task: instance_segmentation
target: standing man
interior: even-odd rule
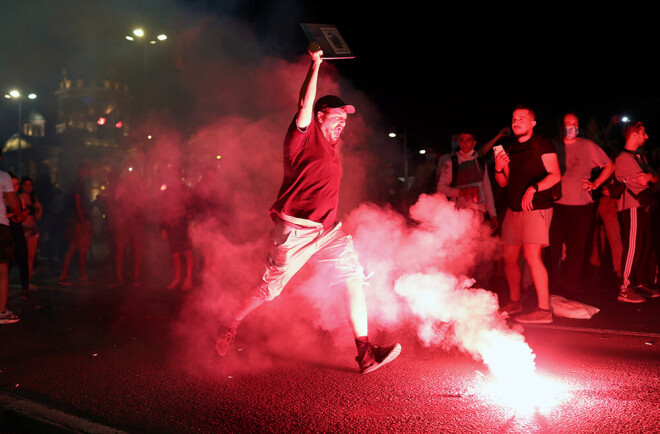
[[[333,275],[332,283],[342,283],[347,287],[350,315],[357,351],[356,359],[361,373],[371,372],[395,359],[402,349],[399,343],[381,348],[368,341],[367,311],[363,285],[363,270],[358,260],[351,237],[342,231],[341,223],[336,221],[341,173],[342,169],[338,149],[341,134],[346,124],[347,115],[355,112],[355,108],[333,95],[326,95],[315,102],[318,76],[323,53],[315,42],[307,48],[311,56],[311,64],[300,92],[298,112],[290,125],[284,141],[284,174],[283,183],[270,213],[275,225],[270,234],[266,268],[261,280],[253,292],[245,294],[241,303],[231,318],[231,323],[221,326],[215,349],[223,357],[234,339],[238,325],[253,310],[278,296],[297,271],[310,260],[330,268]]]
[[[562,171],[561,184],[562,197],[554,203],[552,221],[550,229],[549,264],[549,278],[552,288],[559,288],[559,282],[563,282],[563,288],[566,295],[576,296],[582,285],[582,269],[586,252],[586,241],[595,219],[592,191],[598,189],[610,176],[614,170],[614,164],[604,151],[594,142],[578,136],[579,124],[577,116],[571,112],[564,116],[562,138],[555,145]],[[595,180],[590,180],[592,169],[601,168],[601,172]],[[563,267],[560,266],[564,243],[566,247],[566,256]]]
[[[618,201],[618,208],[621,224],[623,243],[622,268],[622,284],[618,298],[620,302],[639,303],[646,301],[638,292],[655,297],[660,296],[659,292],[649,287],[649,273],[643,269],[649,265],[651,253],[651,217],[650,210],[641,203],[641,192],[650,188],[650,184],[658,182],[658,175],[654,173],[643,157],[636,151],[645,144],[648,137],[644,125],[640,122],[635,125],[629,125],[625,127],[623,132],[625,141],[624,150],[615,158],[615,177],[627,187]]]
[[[552,217],[553,198],[550,190],[561,178],[557,155],[550,141],[533,133],[536,123],[534,111],[525,106],[519,106],[513,111],[512,130],[515,138],[506,150],[495,151],[495,181],[502,187],[508,186],[506,197],[508,207],[502,226],[502,241],[504,245],[504,258],[505,272],[510,292],[510,302],[500,309],[510,315],[521,313],[523,309],[521,298],[521,271],[518,259],[522,248],[525,260],[529,267],[538,298],[538,307],[532,312],[516,316],[516,321],[523,323],[551,323],[553,319],[549,299],[548,274],[542,259],[542,248],[549,244],[549,230]]]
[[[69,241],[69,246],[65,256],[62,270],[57,283],[62,286],[72,286],[73,284],[68,277],[68,270],[76,251],[78,251],[80,272],[79,277],[79,285],[85,285],[90,284],[86,271],[87,253],[90,249],[92,240],[91,217],[91,204],[87,182],[88,183],[91,173],[91,169],[88,163],[81,163],[78,168],[78,173],[73,185],[72,199],[73,201],[73,215],[69,223],[67,230],[67,238]]]
[[[484,221],[489,220],[493,231],[497,226],[497,217],[490,179],[485,162],[478,155],[474,148],[477,142],[472,133],[461,133],[458,140],[459,144],[459,149],[453,153],[449,158],[445,158],[440,166],[440,170],[437,188],[438,192],[443,194],[449,199],[456,202],[457,208],[470,208],[484,216]]]
[[[7,206],[14,216],[14,218],[19,224],[22,216],[20,203],[12,184],[11,178],[7,172],[0,171],[0,191],[2,191],[4,201],[4,205],[0,206],[0,324],[8,324],[18,322],[20,318],[7,309],[7,303],[9,291],[9,263],[13,260],[14,254],[14,250],[13,237],[9,225],[9,220],[7,214]],[[0,162],[2,157],[0,152]]]

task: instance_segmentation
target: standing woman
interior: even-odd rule
[[[22,223],[27,244],[28,254],[28,262],[30,275],[32,278],[34,266],[34,262],[39,242],[39,233],[37,223],[41,218],[43,211],[42,207],[34,193],[34,187],[32,179],[26,176],[22,178],[20,185],[19,196],[20,199],[28,210],[28,214]],[[34,285],[30,284],[31,289],[37,289]]]
[[[24,298],[29,291],[30,281],[28,261],[27,246],[26,240],[21,222],[27,217],[29,211],[18,195],[19,187],[19,178],[9,171],[14,191],[17,195],[20,215],[8,211],[7,215],[10,225],[10,230],[14,244],[14,259],[19,268],[19,275]]]

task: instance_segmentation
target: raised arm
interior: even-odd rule
[[[511,133],[510,127],[505,127],[498,132],[498,134],[478,149],[477,153],[479,157],[485,156],[492,147],[503,137],[509,136]]]
[[[312,42],[308,47],[308,51],[312,59],[307,75],[300,90],[297,123],[297,127],[303,130],[311,124],[313,117],[313,108],[316,95],[318,76],[320,66],[323,61],[322,57],[323,53],[317,42]]]

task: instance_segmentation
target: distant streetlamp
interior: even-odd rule
[[[405,132],[405,127],[404,129],[404,133],[400,134],[392,132],[387,135],[392,138],[401,138],[403,145],[403,152],[404,174],[404,193],[408,194],[407,193],[409,179],[408,178],[408,163],[407,140],[407,136]]]
[[[167,40],[167,35],[163,34],[160,34],[155,37],[155,39],[150,39],[146,38],[146,32],[141,28],[136,28],[132,31],[132,35],[126,35],[124,38],[130,42],[135,42],[136,40],[140,40],[144,41],[144,78],[145,90],[147,85],[148,75],[148,45],[154,45],[160,42]]]
[[[18,113],[18,129],[17,133],[18,145],[17,151],[18,159],[17,175],[20,179],[22,175],[22,132],[22,102],[23,96],[20,91],[16,89],[11,89],[8,93],[4,95],[6,99],[13,99],[17,101]],[[37,95],[34,93],[29,93],[27,96],[28,99],[33,100],[37,98]]]

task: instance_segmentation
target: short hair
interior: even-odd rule
[[[18,176],[12,172],[10,171],[6,172],[9,174],[12,179],[18,179]]]
[[[622,131],[624,139],[628,139],[631,134],[635,132],[639,132],[641,129],[645,128],[641,121],[634,124],[631,122],[624,126],[623,131]]]
[[[462,135],[467,135],[471,136],[475,141],[476,139],[476,135],[468,130],[462,130],[456,135],[458,135],[460,139],[461,134]]]
[[[532,120],[535,120],[536,116],[536,112],[528,105],[524,104],[518,104],[514,109],[514,111],[519,110],[525,110],[529,112],[532,118]]]

